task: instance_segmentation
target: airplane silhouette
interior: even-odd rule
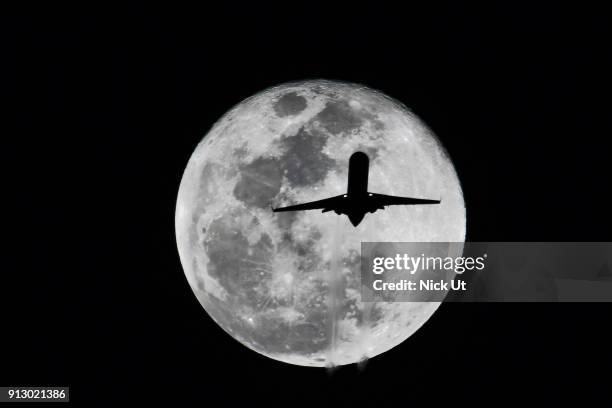
[[[333,197],[311,202],[290,206],[273,209],[273,212],[280,212],[322,209],[322,212],[334,211],[338,215],[343,214],[347,215],[352,225],[356,227],[363,219],[366,213],[373,213],[378,210],[384,210],[386,206],[395,205],[439,204],[442,200],[436,200],[401,197],[372,193],[367,191],[369,166],[369,158],[365,153],[358,151],[351,155],[349,162],[348,183],[347,193]]]

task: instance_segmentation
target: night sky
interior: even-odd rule
[[[201,2],[198,8],[173,9],[123,5],[120,9],[49,7],[7,12],[2,18],[2,93],[9,102],[2,119],[10,127],[1,137],[6,201],[15,208],[4,212],[11,226],[3,271],[3,357],[0,366],[0,385],[69,385],[74,405],[97,406],[123,401],[208,406],[240,404],[292,406],[307,403],[334,406],[384,404],[539,402],[573,401],[594,402],[608,397],[609,376],[600,372],[612,366],[611,304],[447,303],[405,343],[359,367],[352,365],[331,371],[287,365],[256,354],[232,339],[208,317],[188,286],[178,256],[174,232],[174,211],[180,178],[193,149],[214,122],[234,104],[267,87],[291,80],[322,78],[362,83],[402,101],[431,127],[450,154],[462,184],[467,212],[467,241],[612,241],[610,207],[610,74],[612,67],[610,15],[580,2],[568,7],[552,2],[470,5],[451,4],[393,6],[381,3],[335,5],[313,2],[212,6]]]

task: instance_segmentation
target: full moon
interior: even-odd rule
[[[175,223],[178,250],[186,278],[200,303],[215,322],[243,345],[272,359],[303,366],[326,366],[350,364],[378,355],[398,345],[418,330],[438,308],[440,302],[361,302],[360,242],[464,242],[466,229],[465,207],[460,183],[448,154],[432,131],[400,102],[363,85],[335,81],[313,80],[288,83],[267,89],[241,102],[219,119],[193,152],[182,177],[177,200]],[[273,213],[270,208],[317,200],[346,193],[349,157],[356,151],[366,152],[370,159],[369,192],[443,200],[437,205],[392,206],[368,215],[354,228],[348,218],[331,212],[309,211]]]

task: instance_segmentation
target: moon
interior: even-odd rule
[[[267,89],[239,103],[218,120],[196,148],[187,164],[179,188],[175,218],[177,245],[185,275],[195,295],[210,317],[232,337],[247,347],[270,358],[291,364],[320,367],[355,363],[380,354],[400,344],[418,330],[436,311],[440,302],[362,302],[360,283],[360,242],[464,242],[466,229],[465,207],[460,183],[449,156],[437,138],[427,126],[400,102],[363,85],[328,80],[310,80],[283,84]],[[442,204],[427,206],[393,206],[366,216],[358,227],[353,227],[347,217],[316,211],[273,213],[270,207],[311,201],[341,194],[346,191],[348,159],[356,151],[366,152],[370,159],[369,191],[393,195],[440,199]]]

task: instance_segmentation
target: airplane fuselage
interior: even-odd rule
[[[364,153],[359,151],[352,154],[349,160],[348,179],[347,195],[352,196],[363,196],[367,195],[368,180],[369,174],[369,157]]]
[[[358,226],[368,212],[375,212],[378,208],[374,203],[370,203],[369,197],[372,195],[367,190],[368,186],[369,168],[369,157],[364,153],[359,151],[352,154],[349,160],[348,179],[347,193],[344,195],[345,201],[341,207],[334,210],[337,214],[346,214],[353,226]]]

